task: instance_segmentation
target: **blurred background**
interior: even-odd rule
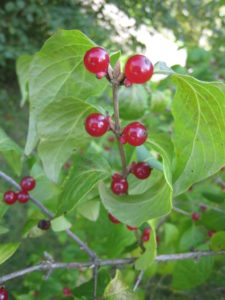
[[[23,147],[25,143],[28,123],[28,104],[20,108],[20,101],[21,97],[16,75],[16,60],[20,55],[27,54],[31,55],[40,49],[47,38],[60,29],[79,29],[99,45],[111,51],[121,50],[123,55],[137,52],[146,54],[153,63],[164,61],[177,72],[188,74],[205,81],[224,80],[225,72],[225,9],[224,0],[132,0],[84,0],[80,1],[72,0],[59,1],[55,0],[16,0],[10,1],[0,0],[0,127],[4,128],[8,135]],[[196,288],[189,292],[171,291],[169,287],[170,278],[165,275],[158,274],[152,281],[153,287],[153,297],[145,299],[213,299],[223,299],[224,267],[219,274],[212,273],[208,292],[205,285]],[[55,251],[56,258],[61,256],[66,244],[65,236],[60,236],[60,244],[55,240],[53,234],[49,233],[47,237],[23,243],[22,250],[7,263],[1,273],[7,273],[36,261],[46,248],[46,243]],[[151,110],[153,122],[160,123],[160,130],[170,131],[171,115],[166,110],[174,92],[168,81],[160,83],[151,83],[151,89],[155,96],[151,100]],[[35,274],[32,278],[28,276],[23,284],[26,290],[34,289],[61,291],[63,284],[74,283],[74,278],[81,276],[76,270],[66,275],[62,272],[55,272],[48,282],[44,282],[42,288],[40,282],[41,274]],[[20,234],[24,221],[25,210],[19,210],[12,208],[10,213],[5,216],[11,230],[11,234],[7,236],[7,241],[14,241]],[[13,299],[24,300],[33,299],[33,297],[17,296],[24,293],[21,280],[10,282],[11,290],[18,290]],[[101,224],[85,221],[77,224],[77,233],[86,238],[82,230],[86,226],[92,230],[93,226],[104,228]],[[70,246],[63,258],[66,262],[74,258],[74,254],[81,255],[78,247]],[[117,256],[118,245],[109,244],[109,250]],[[93,249],[101,238],[91,236]],[[0,163],[2,169],[10,173],[1,156]],[[135,278],[135,274],[127,272],[127,277],[130,282]],[[125,101],[121,111],[127,113],[127,106]],[[172,216],[174,222],[179,222],[181,218]],[[6,187],[1,183],[0,193],[4,191]],[[60,298],[44,298],[40,293],[40,299],[62,299]],[[60,278],[62,286],[56,282],[55,278]],[[6,239],[4,235],[0,238],[0,243]],[[99,219],[104,219],[108,222],[106,214]],[[165,271],[162,265],[161,274]],[[116,234],[112,229],[112,235]]]

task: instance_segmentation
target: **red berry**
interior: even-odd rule
[[[24,203],[28,202],[29,198],[29,196],[27,192],[21,191],[17,193],[17,198],[20,203]]]
[[[214,230],[209,230],[208,232],[208,236],[211,237],[217,232]]]
[[[224,171],[225,170],[225,166],[223,166],[220,170],[220,171]]]
[[[151,229],[148,227],[149,228],[145,228],[141,236],[141,240],[144,242],[148,241],[150,237],[150,233]]]
[[[0,300],[7,300],[8,298],[8,294],[7,290],[3,287],[1,287],[0,290]]]
[[[113,216],[109,213],[108,212],[108,216],[111,222],[115,224],[119,224],[121,222]]]
[[[67,169],[69,169],[71,165],[70,162],[66,162],[65,167]]]
[[[40,228],[42,230],[48,230],[50,228],[51,224],[52,223],[48,220],[40,220],[38,224],[38,228]]]
[[[111,183],[111,189],[114,194],[118,195],[122,194],[126,194],[128,190],[128,183],[126,179],[124,178],[116,178],[118,179],[113,179]]]
[[[130,81],[126,78],[125,78],[124,82],[124,86],[127,87],[131,87],[132,86],[132,82]]]
[[[34,178],[30,176],[26,176],[28,177],[25,177],[21,180],[20,185],[23,191],[30,191],[34,189],[36,185],[36,182]]]
[[[113,181],[115,179],[122,179],[123,178],[122,175],[121,175],[118,173],[114,173],[112,176]]]
[[[111,149],[110,146],[105,146],[105,150],[108,151],[112,150]]]
[[[131,57],[130,57],[126,63],[125,68],[125,73],[126,77],[131,83],[142,84],[148,81],[151,77],[153,73],[153,66],[149,59],[143,55],[135,55]]]
[[[114,136],[110,136],[109,138],[108,136],[108,141],[110,142],[114,142],[115,141],[115,137]]]
[[[148,134],[145,126],[138,122],[133,122],[126,126],[123,130],[123,132],[120,140],[121,140],[122,143],[126,143],[126,142],[133,146],[139,146],[143,144],[146,141]]]
[[[15,203],[17,199],[17,195],[14,191],[8,190],[10,191],[5,192],[4,196],[4,200],[6,204],[11,205]]]
[[[126,225],[127,229],[133,231],[135,231],[139,229],[128,225]]]
[[[85,122],[85,126],[87,133],[94,137],[99,137],[103,135],[108,131],[110,126],[109,119],[109,118],[102,115],[98,113],[94,113],[90,115],[89,115],[86,120]]]
[[[200,215],[197,213],[193,213],[192,216],[192,220],[196,221],[200,219]]]
[[[63,294],[66,296],[72,296],[72,292],[69,288],[65,287],[63,290]]]
[[[84,64],[87,70],[92,73],[97,74],[97,76],[100,76],[99,72],[100,73],[105,72],[105,75],[108,69],[109,63],[109,56],[106,51],[102,48],[98,47],[95,47],[87,51],[84,57]]]
[[[151,169],[148,163],[144,162],[141,162],[137,163],[132,163],[131,172],[139,179],[145,179],[149,177],[151,173]]]
[[[207,208],[205,205],[200,205],[200,207],[203,213],[204,212],[208,209]]]

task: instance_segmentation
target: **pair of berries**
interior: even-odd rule
[[[133,146],[139,146],[143,144],[146,140],[148,135],[146,128],[144,125],[138,122],[133,122],[129,124],[124,128],[120,137],[120,140],[123,144],[128,143]],[[85,124],[85,128],[88,134],[94,137],[98,137],[103,136],[109,129],[110,131],[110,117],[98,113],[94,113],[89,115],[86,119]]]
[[[138,84],[142,84],[148,81],[152,77],[153,71],[153,66],[149,59],[143,55],[138,54],[131,57],[127,60],[124,71],[125,75],[124,85],[127,87],[131,86],[133,83]],[[100,79],[106,76],[108,72],[108,70],[110,59],[108,54],[103,48],[99,47],[94,47],[87,51],[84,57],[84,64],[86,68],[89,72],[94,73],[98,79]]]
[[[120,222],[120,221],[109,213],[108,212],[108,216],[111,222],[115,224],[119,224]],[[139,228],[132,227],[128,225],[126,225],[127,229],[133,231],[139,230],[137,229]]]
[[[29,196],[28,192],[34,189],[36,185],[35,179],[29,176],[23,178],[20,183],[21,191],[20,191],[17,193],[11,190],[5,192],[4,196],[4,200],[6,204],[10,205],[14,204],[17,200],[21,203],[25,203],[29,200]]]
[[[122,177],[120,174],[116,173],[112,175],[111,189],[114,194],[118,195],[123,194],[127,194],[128,190],[128,184],[127,179]],[[131,166],[130,172],[134,174],[137,178],[142,180],[147,178],[149,177],[151,173],[151,169],[148,163],[142,162],[137,163],[133,162]]]
[[[0,300],[7,300],[8,298],[8,291],[3,287],[1,287],[0,290]]]

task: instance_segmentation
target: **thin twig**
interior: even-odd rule
[[[79,244],[82,250],[84,250],[89,256],[92,259],[96,257],[96,253],[91,250],[82,240],[71,231],[68,229],[64,232]],[[49,217],[52,218],[54,217],[54,214],[50,211],[41,203],[35,198],[31,195],[29,193],[29,197],[32,202],[45,214]],[[6,181],[16,188],[17,190],[21,190],[21,188],[19,184],[10,177],[4,173],[5,172],[0,171],[0,178],[4,179]]]
[[[115,125],[115,129],[114,133],[116,134],[116,138],[117,138],[120,155],[122,164],[122,173],[125,178],[127,175],[126,159],[124,150],[123,145],[119,138],[120,138],[120,129],[119,110],[119,102],[118,98],[119,86],[118,84],[114,84],[112,85],[113,93],[113,103],[114,107]]]
[[[144,270],[141,270],[138,276],[135,284],[133,290],[135,292],[139,285],[141,281],[144,274]]]
[[[178,213],[188,216],[192,216],[190,215],[192,214],[184,210],[177,207],[173,207],[173,210]]]
[[[73,269],[92,268],[96,263],[98,267],[107,266],[115,266],[133,264],[137,258],[126,258],[122,259],[100,260],[94,262],[82,262],[84,263],[74,262],[68,263],[44,262],[38,265],[26,268],[16,272],[9,274],[0,277],[0,284],[18,277],[20,277],[32,272],[39,271],[45,271],[57,269]],[[217,252],[209,251],[198,252],[194,252],[175,254],[166,254],[157,256],[155,259],[156,262],[177,261],[180,260],[192,259],[209,256],[225,255],[225,250]]]

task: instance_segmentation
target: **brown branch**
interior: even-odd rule
[[[94,262],[83,262],[59,263],[48,261],[41,263],[41,264],[26,268],[16,272],[9,274],[0,277],[0,284],[16,278],[21,277],[27,274],[37,271],[47,271],[51,270],[52,271],[56,269],[75,269],[90,268],[108,266],[118,266],[132,264],[135,262],[137,258],[125,258],[123,259],[101,260],[97,260]],[[202,257],[211,256],[221,255],[225,255],[225,250],[217,252],[210,251],[194,252],[175,254],[166,254],[157,256],[155,259],[156,262],[161,262],[174,261],[192,259],[198,259]]]
[[[64,231],[66,232],[65,233],[73,239],[78,245],[79,243],[80,248],[86,252],[92,260],[96,258],[97,257],[96,253],[91,250],[80,238],[71,231],[68,229]],[[51,218],[55,217],[54,216],[54,214],[50,211],[41,203],[35,198],[29,194],[29,197],[32,202],[46,215]],[[6,181],[16,188],[17,190],[21,190],[21,188],[19,184],[10,177],[4,173],[5,172],[0,171],[0,178],[4,179]]]
[[[120,129],[119,110],[119,103],[118,96],[119,88],[119,84],[115,83],[114,82],[112,86],[113,92],[113,102],[114,110],[115,124],[115,128],[114,132],[116,136],[118,144],[119,150],[120,155],[122,164],[122,173],[125,178],[127,175],[126,159],[124,150],[123,145],[119,138],[120,138]]]

